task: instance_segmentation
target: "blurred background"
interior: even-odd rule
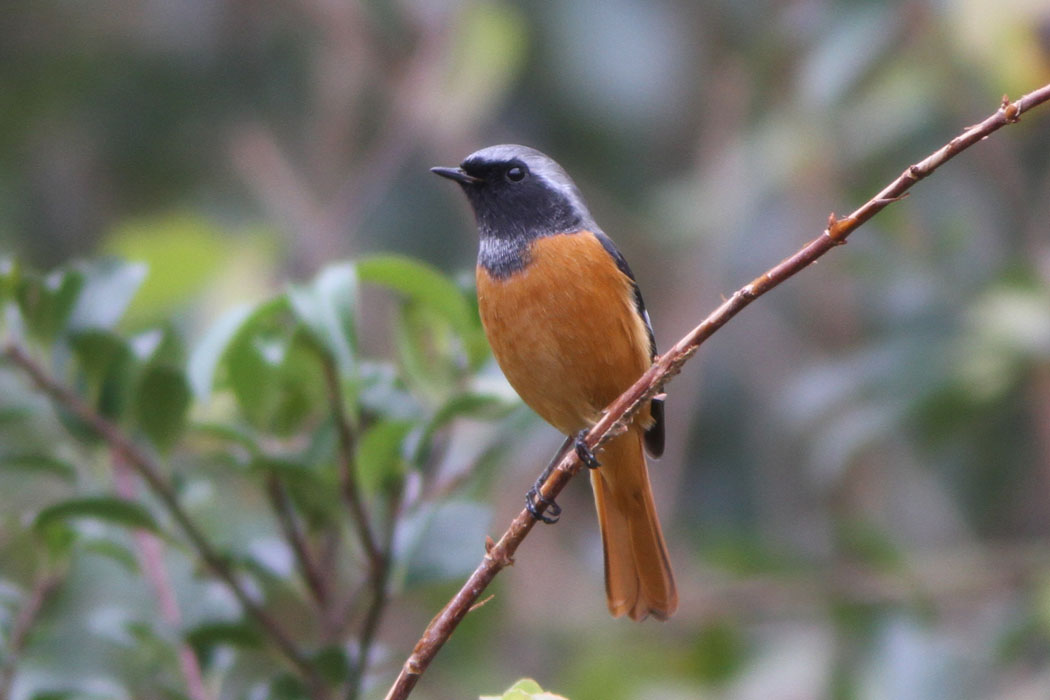
[[[529,0],[518,2],[342,0],[41,0],[8,5],[0,29],[0,249],[43,269],[79,258],[114,256],[150,263],[151,272],[126,321],[129,330],[166,319],[192,349],[224,311],[312,276],[327,263],[385,251],[417,257],[470,286],[476,242],[472,218],[460,192],[427,172],[495,142],[528,143],[555,157],[575,177],[597,220],[629,259],[646,298],[660,348],[667,348],[728,295],[821,232],[831,211],[846,214],[915,162],[995,110],[1004,92],[1013,98],[1050,81],[1050,10],[1044,0],[928,2]],[[605,610],[598,534],[587,484],[579,478],[560,499],[566,513],[557,526],[537,528],[491,590],[496,598],[468,618],[422,681],[413,698],[467,698],[499,691],[526,674],[574,700],[713,698],[1046,698],[1050,694],[1050,113],[1045,107],[955,159],[814,266],[755,304],[711,339],[668,389],[668,450],[650,469],[680,587],[681,609],[668,623],[612,621]],[[471,483],[476,520],[441,532],[450,570],[444,581],[397,590],[379,633],[367,697],[381,697],[425,624],[480,557],[482,534],[498,535],[521,506],[523,494],[561,438],[522,408],[506,422],[458,428],[458,441],[496,430],[506,452]],[[141,581],[89,561],[47,618],[17,689],[27,697],[93,644],[115,644],[95,613],[118,597],[148,597]],[[112,652],[75,671],[109,697],[149,697],[150,658]],[[388,296],[373,289],[358,332],[368,353],[389,353]],[[142,678],[140,690],[115,692],[107,678]],[[237,509],[261,507],[246,495]],[[491,361],[484,376],[501,381]]]

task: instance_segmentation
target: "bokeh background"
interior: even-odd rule
[[[0,249],[43,269],[75,259],[112,255],[150,263],[152,270],[127,326],[169,320],[192,348],[224,311],[311,276],[328,263],[383,251],[415,256],[470,285],[476,241],[468,208],[453,186],[427,173],[494,142],[528,143],[552,155],[575,177],[599,222],[632,263],[664,349],[704,317],[722,298],[821,232],[829,213],[853,210],[904,169],[1012,97],[1050,81],[1050,10],[1044,0],[926,2],[538,0],[520,2],[340,0],[40,0],[7,5],[0,27]],[[952,162],[854,235],[848,244],[758,302],[712,338],[668,389],[668,450],[651,470],[680,586],[681,610],[668,623],[613,621],[604,610],[598,532],[585,479],[569,487],[560,524],[536,530],[492,589],[495,598],[469,618],[423,679],[414,698],[467,698],[499,691],[526,674],[574,700],[713,698],[1050,698],[1050,111],[1038,110]],[[507,450],[469,484],[470,520],[441,531],[446,580],[397,590],[380,630],[367,696],[380,698],[424,625],[482,553],[480,536],[500,533],[560,437],[522,408],[502,423],[465,426],[456,439],[496,434]],[[143,581],[87,556],[25,650],[15,697],[25,697],[72,673],[99,696],[150,697],[151,654],[117,654],[121,635],[101,613],[117,599],[150,601]],[[373,291],[359,333],[370,353],[389,352],[389,295]],[[48,498],[37,488],[27,502],[7,476],[2,548],[25,506]],[[19,579],[18,558],[5,557],[0,580]],[[245,493],[235,503],[241,520],[261,503]],[[230,681],[216,696],[234,697],[251,683]],[[209,604],[184,591],[183,608]]]

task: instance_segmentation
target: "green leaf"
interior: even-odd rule
[[[133,408],[136,423],[160,451],[167,452],[179,439],[185,430],[187,415],[190,406],[191,394],[188,382],[182,371],[177,368],[161,364],[151,364],[143,371],[135,393]]]
[[[219,646],[227,646],[243,649],[256,649],[262,646],[262,637],[254,625],[243,621],[225,621],[204,623],[186,631],[185,640],[193,648],[203,665],[210,666],[214,652]]]
[[[79,518],[90,518],[125,527],[144,529],[159,533],[159,528],[151,513],[143,506],[135,502],[113,497],[99,496],[69,499],[49,506],[40,511],[34,520],[33,526],[37,531],[45,530],[51,525]]]
[[[481,696],[479,700],[568,700],[562,696],[543,691],[542,687],[535,681],[529,678],[525,678],[518,681],[500,696]]]
[[[20,269],[15,260],[9,256],[0,257],[0,308],[9,299],[13,299],[15,296],[20,275]]]
[[[38,338],[49,341],[54,339],[66,327],[85,282],[83,274],[77,270],[59,269],[43,277],[29,273],[23,274],[17,285],[15,294],[22,317],[30,334]]]
[[[90,261],[80,266],[84,279],[84,285],[69,320],[69,326],[73,329],[85,329],[89,328],[108,329],[114,328],[123,316],[131,301],[147,276],[148,269],[144,264],[130,263],[113,259]]]
[[[84,540],[79,547],[85,551],[103,556],[119,564],[130,573],[135,574],[139,573],[138,560],[135,554],[123,545],[110,539],[96,538]]]
[[[353,264],[344,263],[325,268],[310,284],[293,286],[288,289],[289,302],[296,317],[306,326],[314,340],[334,357],[341,371],[345,374],[353,373],[356,343],[355,308],[357,297],[357,275]]]
[[[180,367],[185,364],[185,348],[180,335],[169,323],[160,328],[155,328],[136,335],[131,338],[129,344],[136,358],[143,362],[159,363]]]
[[[118,419],[122,416],[130,400],[136,366],[135,359],[127,342],[113,331],[102,329],[90,329],[75,332],[71,337],[70,342],[93,403],[104,416]]]
[[[435,268],[407,257],[390,255],[366,258],[358,262],[358,272],[362,281],[385,286],[437,310],[457,328],[463,328],[472,324],[472,316],[468,303],[460,290]]]
[[[311,697],[302,681],[297,675],[287,672],[279,675],[270,683],[269,689],[265,696],[269,700],[307,700]]]
[[[0,408],[0,426],[7,424],[23,422],[34,414],[29,408],[22,406],[6,406]]]
[[[21,453],[0,455],[0,470],[16,470],[28,473],[52,476],[68,482],[74,482],[77,474],[75,467],[68,462],[49,455],[36,453]]]
[[[349,677],[350,669],[350,663],[345,650],[338,646],[330,645],[322,649],[313,656],[313,666],[325,680],[332,684],[342,683]]]
[[[450,327],[441,321],[440,317],[431,310],[416,304],[407,304],[400,310],[395,327],[395,339],[402,371],[407,383],[417,391],[434,400],[439,400],[456,385],[457,375],[453,354],[449,351]]]
[[[357,265],[358,275],[362,281],[380,285],[399,292],[413,302],[433,311],[448,322],[461,339],[471,367],[476,367],[487,355],[487,346],[476,314],[464,293],[450,280],[434,268],[418,261],[399,256],[378,256],[360,260]]]
[[[211,392],[216,371],[231,343],[242,330],[244,326],[260,312],[262,305],[255,306],[246,304],[231,309],[222,315],[208,330],[197,347],[191,354],[188,364],[188,378],[195,395],[205,400]]]
[[[380,420],[371,426],[359,438],[355,455],[358,474],[363,488],[373,493],[400,476],[405,472],[406,462],[404,456],[403,445],[406,438],[416,425],[415,421],[401,420]]]
[[[232,344],[224,361],[228,372],[230,384],[241,410],[252,424],[259,429],[280,434],[290,434],[324,407],[325,387],[323,374],[316,351],[308,337],[301,331],[290,338],[260,334],[243,334]]]

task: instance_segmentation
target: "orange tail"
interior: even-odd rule
[[[664,540],[652,496],[642,444],[641,429],[633,428],[607,445],[597,456],[602,466],[590,472],[603,542],[607,599],[610,612],[615,618],[627,613],[633,620],[641,620],[650,615],[664,621],[676,611],[678,601],[676,588]]]

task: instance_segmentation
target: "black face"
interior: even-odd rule
[[[474,209],[477,219],[480,235],[506,239],[521,237],[530,238],[578,230],[584,218],[567,195],[543,177],[542,173],[534,173],[523,159],[515,158],[496,162],[473,158],[463,162],[460,169],[474,180],[460,182]]]
[[[530,242],[536,238],[573,232],[583,229],[597,230],[574,184],[557,163],[535,149],[514,145],[500,145],[486,148],[471,155],[457,168],[433,168],[432,172],[457,182],[465,192],[475,212],[481,243],[478,262],[496,276],[505,276],[523,268],[528,259]]]

